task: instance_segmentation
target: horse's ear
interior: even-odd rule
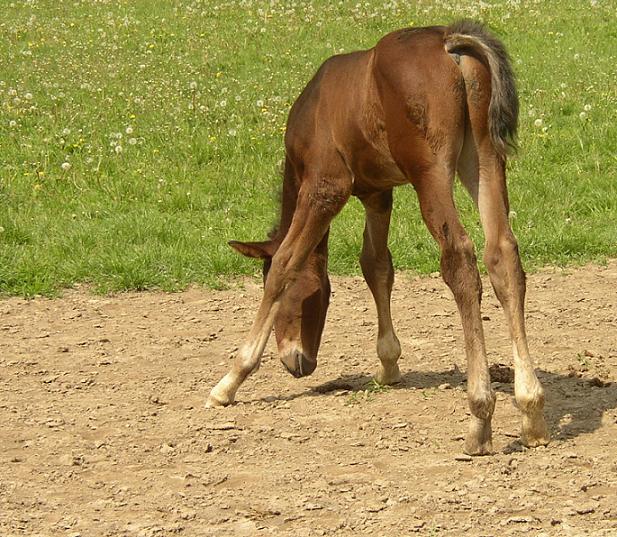
[[[251,242],[229,241],[228,244],[237,251],[247,257],[262,259],[268,259],[272,257],[276,251],[276,246],[274,242],[270,240],[271,241]]]

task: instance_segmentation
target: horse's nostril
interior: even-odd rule
[[[299,376],[307,376],[313,373],[316,368],[317,363],[316,360],[311,360],[303,353],[296,351],[296,361],[298,365]]]
[[[317,362],[309,358],[300,350],[295,350],[281,357],[281,360],[288,371],[296,378],[311,375],[316,368]]]

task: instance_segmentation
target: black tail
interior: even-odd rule
[[[504,158],[510,153],[516,150],[516,137],[518,124],[519,104],[515,79],[509,56],[502,42],[494,36],[482,25],[473,21],[463,20],[454,23],[447,28],[445,39],[447,52],[463,51],[467,49],[471,49],[486,59],[491,73],[491,96],[488,116],[490,137],[496,151]]]

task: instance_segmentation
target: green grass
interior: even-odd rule
[[[371,401],[376,394],[386,393],[391,390],[391,386],[380,384],[376,379],[372,379],[365,385],[364,389],[352,392],[347,399],[345,403],[348,406],[352,406],[366,402]]]
[[[289,106],[322,61],[334,53],[372,46],[382,34],[403,26],[442,23],[461,17],[482,19],[505,41],[515,62],[521,99],[520,156],[508,164],[514,225],[527,269],[547,264],[598,262],[617,253],[617,80],[612,43],[617,41],[613,1],[493,2],[480,9],[477,2],[378,2],[226,1],[202,0],[161,2],[147,0],[91,1],[3,1],[0,23],[0,294],[51,294],[76,282],[87,282],[100,291],[154,288],[176,290],[192,282],[221,286],[234,275],[258,273],[257,265],[236,255],[226,244],[229,239],[260,240],[276,220],[283,131]],[[422,224],[412,188],[397,189],[390,244],[397,269],[427,272],[438,269],[438,251]],[[353,200],[334,223],[331,241],[331,272],[357,274],[363,217],[359,202]],[[457,201],[464,221],[480,250],[483,242],[477,216],[466,196],[457,188]]]

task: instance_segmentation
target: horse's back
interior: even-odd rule
[[[388,188],[408,181],[415,169],[403,169],[398,165],[397,152],[403,153],[419,164],[442,146],[448,134],[455,130],[462,135],[464,119],[464,82],[458,66],[444,48],[445,26],[401,30],[387,34],[372,49],[334,56],[325,61],[294,104],[290,113],[286,135],[287,153],[301,175],[305,164],[333,152],[341,156],[354,178],[354,193],[359,194]]]

